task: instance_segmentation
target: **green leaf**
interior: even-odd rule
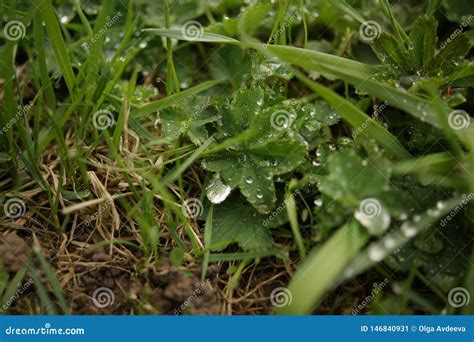
[[[162,137],[169,142],[173,142],[178,138],[184,134],[187,134],[193,143],[198,146],[203,144],[209,137],[205,124],[216,121],[219,117],[214,113],[211,100],[207,97],[194,97],[182,102],[180,105],[175,105],[166,108],[160,111],[160,117],[162,125]]]
[[[437,22],[434,17],[421,16],[416,20],[410,33],[410,37],[413,44],[412,53],[413,64],[416,69],[425,73],[431,70],[435,55]]]
[[[218,250],[223,249],[233,243],[238,243],[240,247],[246,250],[256,250],[267,249],[272,246],[272,239],[269,229],[265,224],[265,216],[258,213],[237,193],[233,193],[223,204],[214,207],[212,227],[213,225],[212,237],[210,246],[212,250]]]
[[[360,200],[371,196],[383,190],[387,183],[388,175],[371,164],[363,160],[352,150],[350,151],[343,151],[335,154],[329,159],[328,166],[329,174],[321,180],[320,191],[336,200],[353,205],[357,205]]]
[[[60,67],[71,97],[74,97],[75,78],[66,44],[62,36],[58,19],[53,6],[51,0],[47,0],[39,2],[44,23],[49,34],[49,38],[52,44],[56,59]]]
[[[445,74],[449,74],[455,70],[457,65],[462,61],[469,51],[471,47],[469,40],[465,34],[459,34],[453,39],[448,38],[447,41],[442,43],[440,52],[437,55],[434,62],[434,66],[435,70],[441,71]]]
[[[402,72],[407,73],[411,70],[407,60],[408,50],[404,47],[403,43],[395,39],[395,37],[383,31],[380,38],[376,40],[373,44],[373,49],[379,54],[383,55],[382,60],[387,57],[389,62],[398,69],[399,68]]]
[[[209,61],[209,68],[214,79],[223,79],[227,80],[236,88],[241,85],[250,73],[251,67],[249,54],[239,46],[227,45],[228,46],[223,46],[214,51]]]
[[[169,38],[187,41],[201,42],[222,43],[239,43],[239,41],[235,39],[218,34],[202,32],[197,36],[190,37],[190,35],[186,35],[183,29],[144,29],[145,32],[150,32]]]
[[[288,139],[277,141],[271,141],[260,144],[250,144],[246,147],[228,151],[207,157],[203,162],[203,166],[208,170],[219,173],[225,184],[232,188],[239,187],[242,193],[253,206],[261,213],[269,213],[274,206],[276,199],[276,194],[273,180],[273,176],[289,172],[302,163],[306,155],[306,151],[303,145],[299,142]]]
[[[207,81],[188,89],[175,94],[169,96],[160,100],[150,103],[139,108],[133,111],[131,115],[138,118],[144,116],[178,103],[183,100],[195,95],[208,89],[222,82],[222,80],[215,80],[211,81]]]

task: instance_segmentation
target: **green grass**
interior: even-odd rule
[[[389,314],[472,314],[472,303],[453,304],[452,288],[474,295],[472,242],[474,182],[473,63],[473,22],[461,4],[453,5],[447,0],[423,1],[412,6],[402,3],[330,0],[313,1],[295,0],[249,4],[243,1],[185,2],[100,1],[96,4],[47,0],[31,4],[25,1],[1,1],[2,30],[0,34],[0,248],[7,256],[0,263],[0,297],[3,304],[16,294],[17,283],[32,278],[35,288],[14,301],[8,312],[24,314],[70,314],[85,306],[87,313],[168,313],[182,303],[149,299],[178,274],[213,281],[222,314],[345,314],[371,295],[371,284],[387,279],[388,285],[358,313]],[[105,311],[93,301],[96,272],[115,279],[105,285],[121,300]],[[8,242],[16,234],[26,247],[18,254]],[[153,279],[168,275],[159,285]]]

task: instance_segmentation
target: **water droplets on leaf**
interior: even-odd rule
[[[317,207],[321,207],[323,203],[323,201],[321,197],[318,197],[314,199],[314,203]]]
[[[411,222],[409,221],[407,221],[402,224],[401,229],[402,233],[408,238],[414,237],[418,232],[418,230],[416,226]]]
[[[207,197],[211,203],[216,204],[218,204],[224,201],[229,195],[231,191],[231,187],[224,184],[218,175],[215,175],[209,184],[206,189],[206,193]]]
[[[384,248],[378,245],[372,245],[369,249],[368,254],[371,261],[378,262],[383,260],[386,255],[386,252]]]

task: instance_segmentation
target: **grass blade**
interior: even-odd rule
[[[300,315],[309,314],[313,311],[314,306],[333,285],[336,279],[358,253],[361,248],[368,241],[368,234],[356,222],[353,221],[343,226],[323,245],[311,253],[299,267],[288,287],[289,290],[293,297],[292,301],[288,306],[278,309],[277,313],[283,315]]]

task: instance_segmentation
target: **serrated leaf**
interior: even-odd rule
[[[213,228],[211,244],[210,246],[212,250],[218,250],[223,249],[233,243],[238,243],[240,247],[246,250],[266,249],[272,247],[272,239],[269,229],[265,225],[265,216],[258,213],[237,193],[233,193],[223,204],[214,207],[213,218]]]
[[[373,48],[379,55],[383,55],[382,60],[388,57],[388,60],[395,68],[400,69],[405,73],[409,73],[410,67],[407,62],[407,58],[408,52],[404,46],[402,42],[396,40],[394,36],[383,31],[380,38],[376,40],[373,44]]]
[[[434,61],[436,40],[436,36],[437,22],[434,17],[422,16],[416,20],[410,33],[410,37],[413,44],[412,55],[413,64],[416,69],[424,72],[425,73],[430,70]]]
[[[206,141],[209,137],[205,124],[216,121],[218,119],[218,115],[214,113],[209,98],[205,97],[194,97],[178,106],[174,106],[166,108],[160,111],[160,117],[162,124],[162,137],[172,142],[186,132],[193,143],[199,146]]]
[[[261,213],[269,213],[274,206],[276,199],[275,187],[273,181],[273,176],[289,172],[298,166],[304,160],[306,153],[304,146],[299,142],[287,139],[279,141],[271,141],[258,145],[250,145],[237,150],[228,151],[207,157],[203,162],[203,166],[208,170],[218,172],[225,184],[233,188],[239,187],[242,193],[253,206]]]
[[[435,70],[441,71],[445,74],[449,74],[454,71],[461,60],[466,56],[469,51],[471,47],[469,40],[465,34],[459,34],[453,39],[448,41],[441,44],[441,51],[437,55],[434,62],[434,66]]]
[[[218,48],[212,55],[209,62],[209,68],[214,79],[227,79],[232,85],[236,87],[240,86],[250,73],[251,69],[250,58],[248,54],[239,46],[227,45]]]
[[[328,165],[329,175],[321,180],[320,191],[334,199],[348,204],[357,205],[360,200],[372,196],[377,193],[382,191],[387,182],[387,175],[371,164],[366,161],[365,162],[357,155],[352,151],[345,151],[334,154],[329,160]]]

